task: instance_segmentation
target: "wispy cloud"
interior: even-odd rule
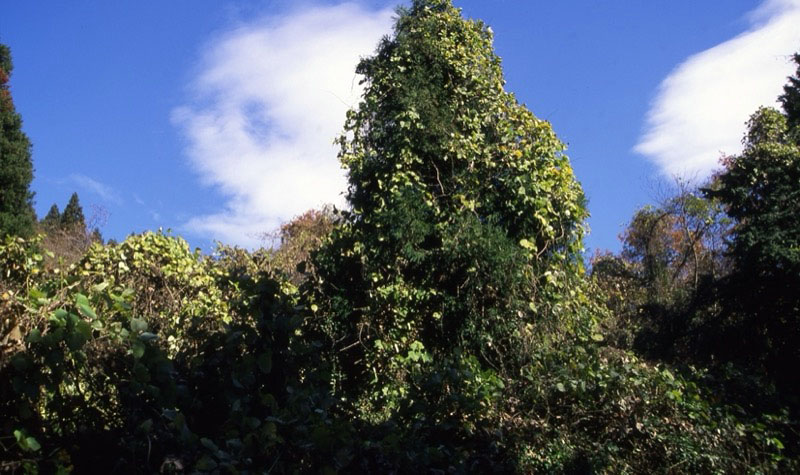
[[[731,155],[741,151],[741,141],[749,115],[762,105],[774,105],[786,79],[794,70],[789,56],[800,49],[800,0],[768,0],[748,15],[751,25],[749,30],[730,40],[688,58],[663,80],[647,116],[645,129],[634,150],[654,162],[664,175],[706,176],[715,168],[722,154]]]
[[[186,153],[204,184],[216,187],[228,198],[217,213],[192,217],[184,225],[189,231],[226,242],[252,247],[258,244],[258,234],[273,229],[282,222],[310,208],[331,202],[342,204],[346,182],[332,142],[341,129],[347,109],[356,105],[361,92],[354,70],[359,58],[372,53],[381,37],[390,31],[392,10],[373,11],[352,2],[335,6],[321,6],[281,16],[270,16],[236,28],[214,39],[202,62],[201,72],[192,85],[193,97],[191,102],[173,111],[173,120],[188,138]]]
[[[78,174],[71,174],[67,177],[67,181],[76,185],[84,190],[88,191],[97,195],[104,201],[119,205],[122,204],[122,199],[119,193],[109,186],[84,175]]]

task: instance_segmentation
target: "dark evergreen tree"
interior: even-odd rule
[[[60,226],[61,220],[61,214],[58,208],[57,204],[54,203],[49,210],[47,214],[41,222],[42,226],[48,229],[54,229]]]
[[[98,228],[94,228],[90,236],[90,241],[93,243],[103,244],[104,241],[101,233],[99,229]]]
[[[66,229],[69,229],[77,226],[82,228],[85,227],[85,220],[82,208],[79,202],[79,199],[77,193],[73,193],[61,216],[61,226]]]
[[[784,88],[784,94],[779,98],[786,116],[789,128],[794,130],[796,134],[800,131],[800,104],[800,53],[795,53],[793,59],[797,66],[797,70],[794,76],[788,78],[788,82]],[[795,141],[800,140],[800,137],[795,136]]]
[[[15,109],[9,89],[8,83],[13,67],[9,48],[5,45],[0,44],[0,237],[7,235],[29,235],[32,231],[36,219],[33,207],[33,194],[29,189],[33,176],[33,170],[29,140],[22,130],[22,119]]]

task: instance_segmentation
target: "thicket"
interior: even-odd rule
[[[398,12],[394,33],[357,67],[366,89],[358,108],[348,113],[339,153],[349,177],[349,209],[309,212],[280,229],[276,249],[251,252],[221,245],[211,257],[190,249],[185,240],[158,232],[131,236],[120,244],[95,243],[73,264],[50,256],[40,240],[8,236],[0,245],[0,380],[0,469],[29,472],[323,472],[436,473],[756,472],[797,470],[795,448],[784,446],[794,427],[784,405],[756,412],[714,392],[716,373],[669,358],[659,360],[629,344],[639,332],[623,325],[645,319],[632,299],[653,300],[667,310],[683,306],[711,282],[736,274],[739,260],[699,246],[709,241],[719,208],[687,197],[672,203],[674,216],[667,218],[649,209],[636,219],[642,232],[629,232],[628,255],[594,262],[594,280],[585,276],[581,254],[586,208],[582,191],[553,129],[504,91],[500,59],[492,53],[492,31],[479,21],[465,20],[448,0],[418,0]],[[646,236],[647,229],[675,229],[665,240]],[[678,250],[662,259],[655,251],[671,247]],[[659,325],[651,325],[651,335],[662,335]],[[636,248],[653,254],[637,258]]]
[[[792,56],[798,68],[779,98],[783,110],[762,107],[749,118],[742,154],[723,158],[720,169],[705,184],[694,187],[680,182],[673,195],[656,206],[648,206],[637,211],[623,235],[623,251],[618,255],[607,254],[594,257],[592,273],[594,280],[602,290],[613,317],[603,323],[616,346],[633,350],[651,360],[705,368],[703,384],[713,391],[716,398],[735,405],[745,417],[780,416],[787,457],[797,459],[800,374],[797,370],[800,360],[800,204],[800,122],[797,117],[800,81],[800,53]]]

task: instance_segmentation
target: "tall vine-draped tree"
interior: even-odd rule
[[[358,108],[348,113],[343,135],[339,138],[340,158],[349,175],[348,201],[352,207],[344,226],[314,259],[325,301],[333,347],[347,390],[383,409],[396,410],[431,401],[427,420],[437,421],[433,401],[455,401],[438,422],[458,417],[488,384],[518,369],[522,332],[536,324],[554,324],[569,288],[569,279],[578,274],[585,212],[583,191],[574,176],[563,146],[546,121],[538,119],[505,90],[500,60],[492,50],[492,30],[479,21],[465,20],[449,0],[415,0],[409,8],[400,10],[393,35],[381,42],[375,54],[358,65],[365,91]]]
[[[22,130],[22,119],[15,109],[10,92],[8,83],[13,68],[10,50],[6,45],[0,44],[0,237],[7,235],[27,235],[32,232],[35,221],[35,214],[33,210],[33,194],[29,189],[33,176],[30,141]]]

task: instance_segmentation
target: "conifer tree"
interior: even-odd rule
[[[798,134],[800,130],[800,52],[793,55],[793,60],[797,66],[795,74],[788,78],[788,82],[784,87],[784,94],[779,97],[783,110],[787,119],[787,124],[790,130],[794,130],[794,134]],[[794,136],[795,142],[800,141],[800,137]]]
[[[85,226],[85,220],[82,208],[79,202],[79,199],[77,193],[73,193],[61,216],[61,226],[66,229],[69,229],[75,227],[80,227],[82,230]]]
[[[13,67],[9,48],[5,45],[0,44],[0,237],[6,235],[28,235],[32,232],[35,221],[35,214],[33,208],[33,194],[29,189],[33,176],[33,170],[29,140],[22,130],[22,119],[15,109],[11,96],[8,83]]]
[[[98,228],[94,228],[90,235],[90,240],[92,243],[96,243],[103,244],[104,241],[101,233],[99,229]]]
[[[54,203],[49,210],[47,214],[41,222],[44,227],[48,229],[52,229],[56,228],[60,226],[61,218],[61,214],[58,208],[57,204]]]

